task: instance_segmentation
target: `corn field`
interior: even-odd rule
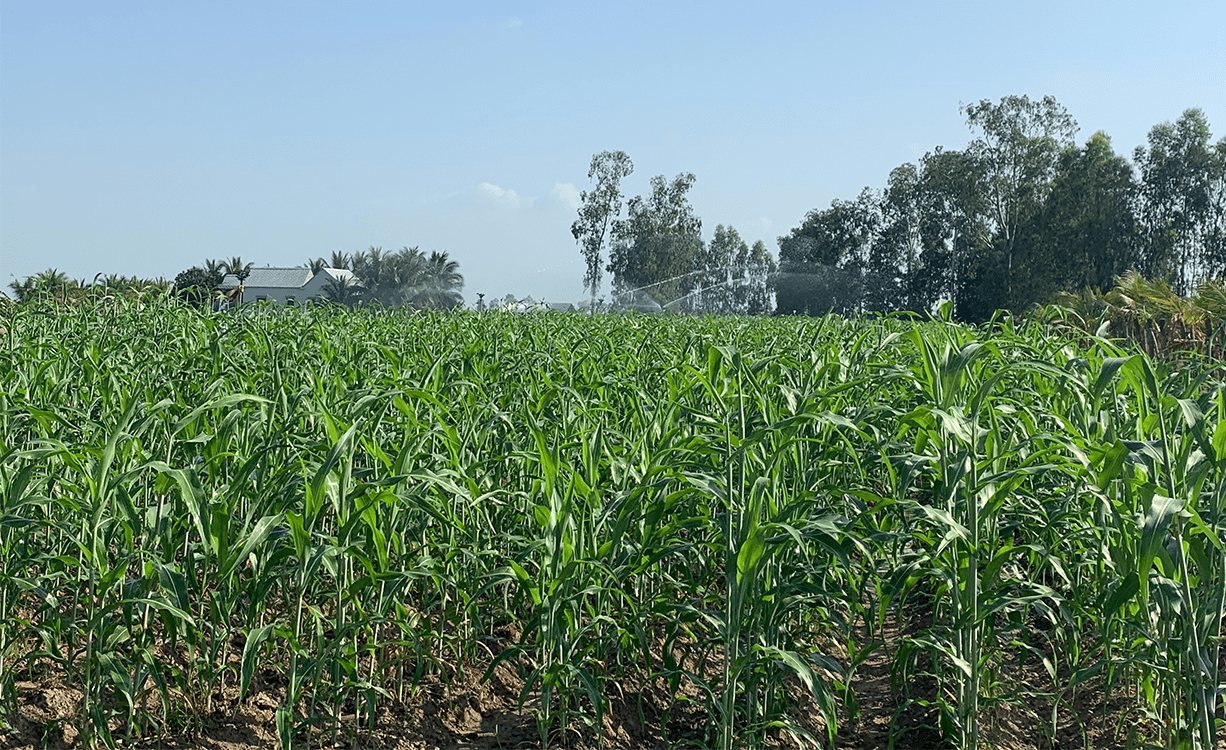
[[[1067,339],[1036,324],[1005,321],[978,330],[942,321],[482,314],[415,314],[323,309],[209,315],[160,297],[55,310],[17,306],[0,328],[0,732],[16,731],[30,686],[53,683],[75,689],[72,710],[39,730],[81,747],[153,746],[168,736],[193,736],[250,699],[256,684],[279,685],[271,724],[281,747],[357,747],[426,685],[515,673],[538,747],[596,747],[614,706],[637,700],[624,686],[664,686],[638,695],[637,711],[659,717],[659,747],[834,746],[859,715],[857,670],[887,651],[899,707],[920,712],[951,748],[992,747],[1003,711],[1045,732],[1070,719],[1114,747],[1215,748],[1223,735],[1222,623],[1226,590],[1226,392],[1221,361],[1172,366],[1098,338]],[[1075,715],[1086,690],[1112,696],[1113,713]],[[670,735],[668,714],[698,716],[694,733]],[[910,746],[900,724],[891,742]]]

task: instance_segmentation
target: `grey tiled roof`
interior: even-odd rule
[[[340,281],[344,280],[354,284],[361,285],[352,272],[346,269],[324,268],[319,272],[330,280]]]
[[[247,287],[272,288],[302,288],[312,276],[310,269],[302,267],[292,268],[264,268],[251,268],[250,274],[243,283]],[[224,290],[235,289],[238,285],[238,278],[232,274],[227,274],[220,284],[220,288]]]

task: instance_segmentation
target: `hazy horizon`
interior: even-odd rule
[[[170,278],[205,259],[238,256],[259,266],[295,266],[332,253],[407,246],[447,252],[460,263],[466,302],[513,295],[551,301],[583,300],[583,261],[569,230],[593,153],[624,149],[636,166],[622,187],[628,196],[645,193],[652,175],[696,174],[690,199],[709,239],[717,224],[734,225],[748,243],[761,239],[777,255],[776,238],[799,225],[807,211],[884,186],[889,170],[939,146],[960,149],[971,137],[958,105],[1011,95],[1054,96],[1078,122],[1080,144],[1100,129],[1128,157],[1154,125],[1202,108],[1217,139],[1226,129],[1226,58],[1219,50],[1226,9],[1217,3],[1029,4],[1022,10],[971,3],[872,3],[856,6],[627,3],[612,7],[476,2],[458,10],[386,3],[340,8],[320,3],[173,5],[3,2],[0,27],[0,287],[51,267],[88,282],[98,273]]]

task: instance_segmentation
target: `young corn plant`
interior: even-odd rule
[[[540,705],[537,724],[543,748],[552,744],[555,731],[565,738],[572,728],[570,722],[578,717],[590,726],[600,727],[605,705],[602,690],[591,667],[595,660],[588,644],[592,634],[591,601],[599,591],[595,562],[590,559],[595,540],[588,538],[581,513],[590,488],[551,443],[535,419],[529,425],[538,450],[529,456],[536,466],[540,477],[530,496],[544,500],[530,508],[541,538],[529,547],[529,556],[519,560],[511,559],[503,580],[516,582],[531,598],[533,614],[527,624],[535,640],[531,651],[519,645],[506,650],[490,666],[487,677],[500,661],[523,654],[529,656],[531,668],[520,696],[521,706],[531,689],[540,687]],[[594,711],[594,717],[585,716],[576,699],[583,696]],[[536,569],[531,574],[523,562]]]
[[[706,471],[687,471],[685,479],[711,499],[720,534],[709,540],[709,553],[723,564],[722,608],[701,612],[714,628],[722,654],[722,668],[717,685],[710,685],[700,672],[689,676],[711,694],[717,747],[732,748],[745,734],[760,743],[764,731],[782,728],[803,741],[818,744],[811,734],[788,718],[784,676],[793,675],[808,688],[824,718],[831,742],[838,728],[835,704],[825,673],[843,674],[835,660],[802,645],[788,630],[814,602],[817,592],[801,577],[805,572],[820,577],[810,566],[832,552],[847,562],[836,520],[804,510],[784,494],[784,484],[771,476],[778,471],[771,423],[777,416],[762,388],[763,363],[747,364],[738,350],[712,346],[707,348],[704,369],[691,368],[692,391],[703,396],[706,410],[694,413],[703,429],[698,438],[710,446],[697,452],[717,462]],[[802,556],[807,551],[817,551],[816,559]]]
[[[1223,503],[1226,481],[1221,458],[1226,444],[1223,416],[1223,385],[1195,379],[1180,389],[1170,387],[1181,373],[1167,373],[1166,383],[1160,386],[1161,370],[1145,355],[1137,355],[1122,371],[1138,403],[1138,440],[1126,441],[1132,472],[1129,493],[1143,512],[1135,565],[1142,611],[1152,613],[1148,633],[1157,657],[1141,684],[1167,747],[1199,749],[1216,747],[1219,720],[1215,718],[1221,698],[1220,647],[1226,592]]]
[[[929,627],[899,652],[934,659],[946,736],[964,746],[982,745],[992,705],[1037,691],[1010,681],[1016,660],[1041,659],[1056,675],[1056,703],[1098,683],[1151,716],[1155,745],[1204,748],[1220,740],[1223,458],[1226,448],[1220,368],[1190,360],[1171,370],[1093,337],[1072,341],[1005,320],[979,331],[942,321],[408,314],[320,309],[287,314],[211,314],[158,299],[86,309],[17,308],[8,321],[0,373],[0,716],[14,716],[19,680],[59,679],[84,688],[82,706],[64,721],[99,744],[204,730],[230,687],[246,700],[282,675],[288,691],[276,715],[282,745],[342,740],[431,681],[518,663],[528,679],[523,708],[537,717],[543,745],[599,732],[611,700],[651,702],[621,687],[660,679],[672,693],[665,715],[684,705],[683,681],[698,687],[716,746],[766,745],[784,732],[814,746],[837,730],[836,695],[855,715],[851,676],[862,656],[880,643],[887,614]]]
[[[1042,462],[1047,454],[1019,424],[1008,425],[1017,411],[996,393],[1010,370],[985,366],[994,348],[974,341],[956,347],[949,341],[939,348],[918,329],[911,335],[921,358],[916,368],[916,387],[926,398],[905,418],[914,428],[916,462],[930,467],[932,483],[931,498],[902,498],[930,532],[916,537],[924,544],[910,564],[913,571],[905,580],[908,588],[924,577],[931,577],[936,598],[934,626],[900,652],[905,657],[916,649],[933,654],[943,666],[937,673],[938,683],[951,689],[936,696],[944,733],[963,748],[979,748],[982,736],[981,715],[985,697],[999,692],[994,677],[997,654],[1009,637],[1006,621],[1036,604],[1059,607],[1059,596],[1053,589],[1030,579],[1016,563],[1024,549],[1001,530],[1012,505],[1029,491],[1031,479],[1053,468]]]

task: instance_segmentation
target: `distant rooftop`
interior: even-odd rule
[[[346,269],[326,268],[322,268],[319,273],[338,281],[344,280],[357,283],[354,273]]]
[[[298,289],[305,285],[312,276],[310,269],[303,267],[290,268],[254,267],[250,270],[250,274],[242,283],[247,287],[272,288],[289,288]],[[237,288],[240,282],[234,274],[226,274],[218,287],[224,290]]]

